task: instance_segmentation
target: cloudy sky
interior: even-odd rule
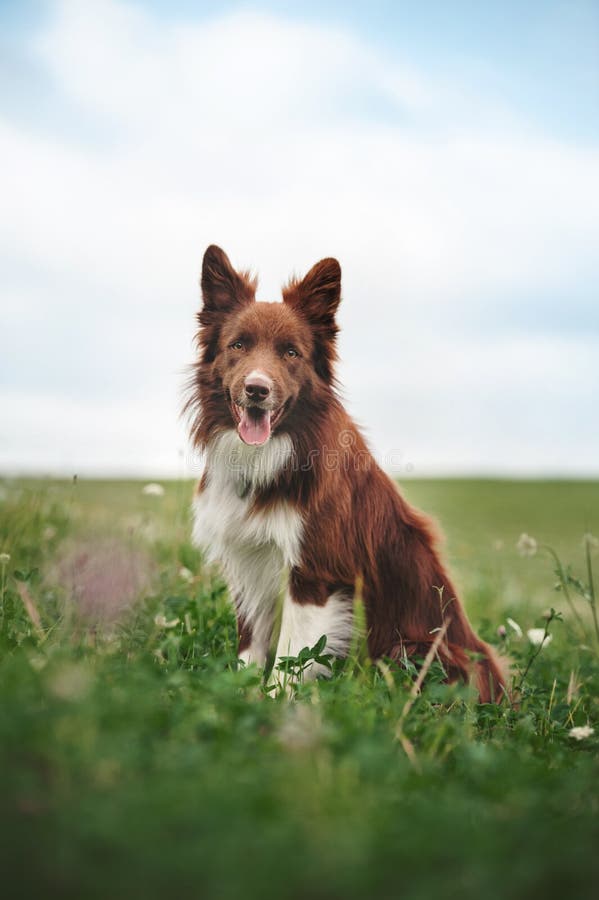
[[[259,299],[279,299],[281,282],[325,256],[337,255],[344,272],[341,351],[344,396],[382,462],[402,473],[599,474],[599,3],[573,0],[536,2],[400,2],[192,2],[92,0],[0,2],[0,294],[2,328],[0,362],[0,472],[172,475],[193,473],[178,412],[185,365],[190,362],[201,256],[208,243],[219,243],[239,267],[252,266],[260,275]]]

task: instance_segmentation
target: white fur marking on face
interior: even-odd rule
[[[254,487],[266,485],[275,478],[292,453],[291,440],[286,436],[274,437],[262,447],[249,447],[241,442],[234,431],[223,433],[208,447],[204,489],[196,496],[193,506],[194,519],[193,542],[205,550],[208,561],[220,563],[233,600],[241,617],[252,629],[252,643],[240,657],[263,665],[268,651],[277,599],[281,591],[284,569],[296,565],[299,559],[303,524],[300,514],[284,500],[268,511],[251,512]]]
[[[245,378],[245,384],[251,383],[252,379],[256,379],[260,382],[263,382],[268,384],[271,388],[273,383],[271,378],[264,372],[260,370],[252,370]]]
[[[296,603],[287,593],[284,603],[281,630],[276,653],[276,660],[283,656],[295,656],[305,647],[313,647],[323,634],[327,636],[327,643],[324,653],[329,653],[336,657],[346,656],[351,643],[353,627],[353,608],[351,600],[337,592],[331,595],[323,606]],[[304,672],[304,678],[313,678],[320,674],[328,674],[328,668],[312,663]],[[289,676],[276,669],[274,675],[276,683],[282,684],[289,680]]]

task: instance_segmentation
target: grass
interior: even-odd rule
[[[594,897],[599,876],[597,775],[599,664],[592,622],[583,533],[599,530],[599,483],[456,481],[407,481],[407,497],[440,518],[448,537],[446,550],[475,626],[512,656],[520,701],[517,707],[478,705],[465,687],[443,685],[437,663],[431,665],[420,694],[413,694],[413,673],[371,664],[358,647],[329,681],[301,685],[295,701],[266,698],[260,672],[236,666],[234,624],[224,586],[189,544],[188,483],[165,483],[164,497],[143,496],[138,482],[0,482],[0,551],[11,557],[0,564],[0,856],[3,884],[10,895],[97,898],[188,896],[227,898],[467,898]],[[581,637],[547,552],[524,558],[515,549],[521,531],[553,547],[573,571],[563,575],[585,623]],[[528,627],[548,628],[553,640],[538,650],[525,638]],[[596,733],[577,741],[570,730],[588,724]],[[522,638],[506,621],[508,615],[523,628]],[[543,611],[553,607],[563,616],[549,620]],[[592,565],[599,553],[590,545]]]

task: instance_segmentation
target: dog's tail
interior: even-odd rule
[[[446,673],[448,683],[459,681],[475,683],[481,703],[498,703],[508,696],[508,669],[492,647],[473,635],[472,646],[467,648],[451,642],[440,642],[436,654]],[[432,639],[413,641],[403,641],[394,647],[390,655],[393,659],[410,658],[425,658],[433,642]]]
[[[475,677],[481,703],[499,702],[504,699],[509,699],[508,686],[508,678],[509,674],[507,662],[501,658],[491,646],[481,640],[477,640],[478,646],[474,651],[478,658],[475,662]]]

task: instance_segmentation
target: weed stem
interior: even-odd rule
[[[593,576],[591,554],[591,541],[587,536],[585,539],[585,544],[587,571],[589,586],[589,599],[593,618],[595,633],[596,642],[599,643],[599,624],[597,611],[596,600]]]
[[[555,562],[556,570],[563,593],[570,608],[580,628],[582,639],[586,640],[586,630],[582,619],[570,595],[566,578],[561,561],[555,550],[550,545],[542,545],[542,549],[549,553]]]

